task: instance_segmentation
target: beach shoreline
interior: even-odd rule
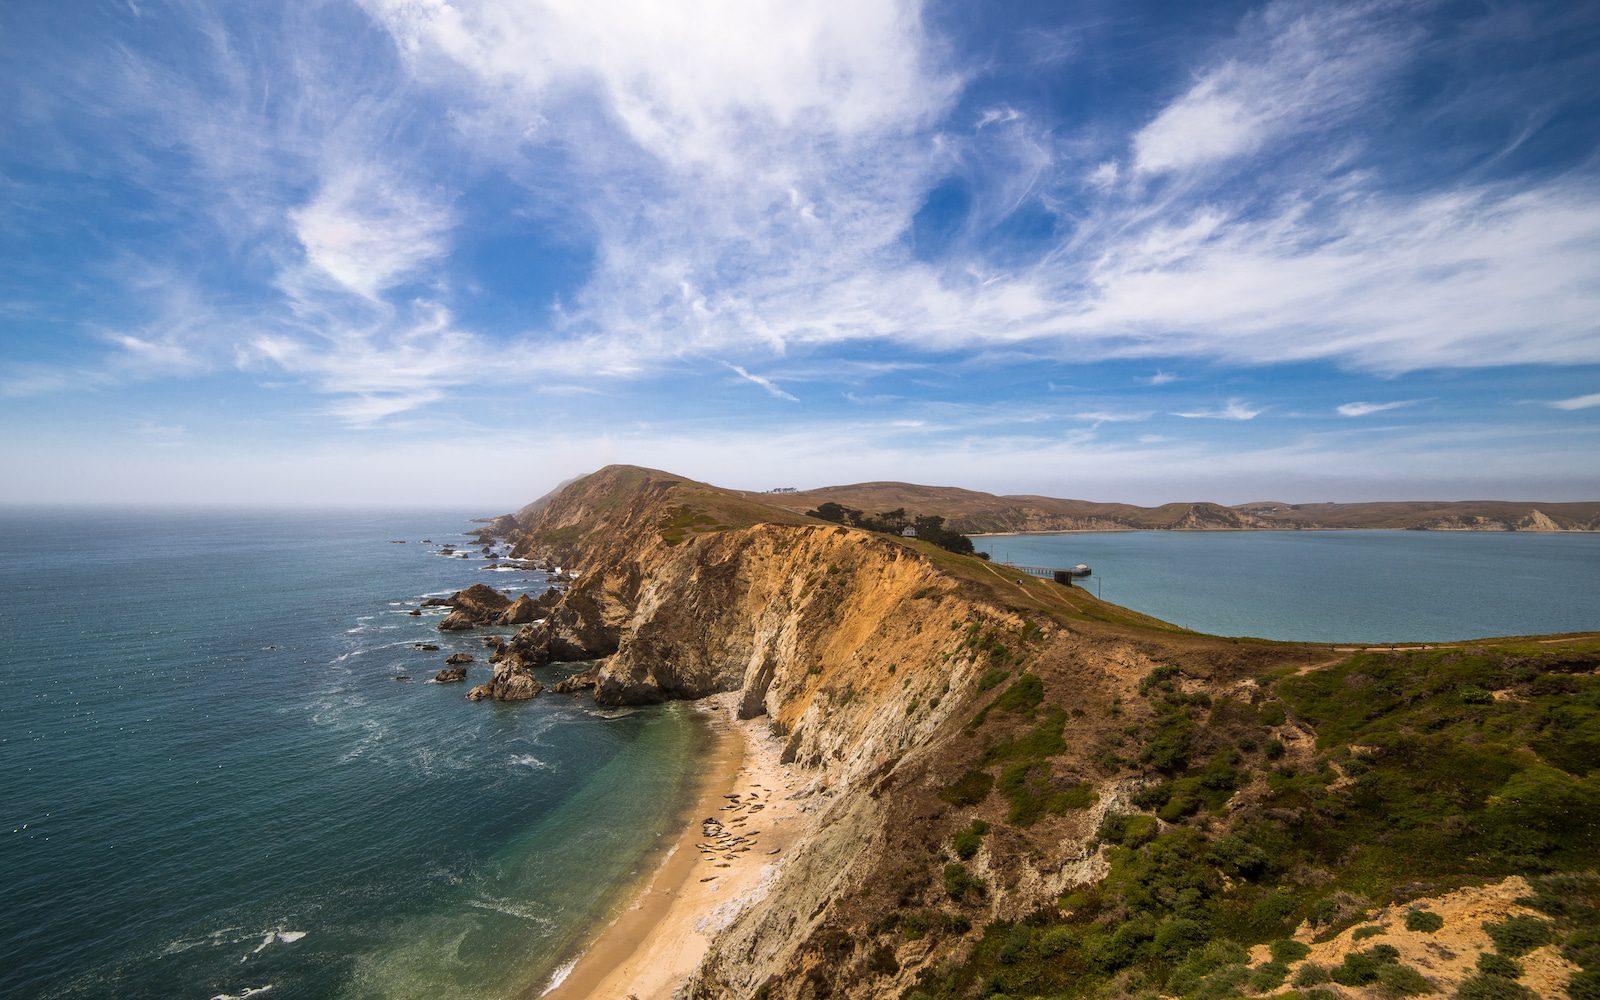
[[[699,788],[671,844],[619,913],[597,932],[577,958],[524,996],[563,1000],[602,996],[643,1000],[670,1000],[675,988],[697,968],[715,934],[747,906],[761,898],[797,834],[799,810],[791,798],[793,780],[779,761],[781,746],[769,735],[765,719],[736,720],[734,699],[720,695],[693,704],[711,730],[712,741],[705,754]]]

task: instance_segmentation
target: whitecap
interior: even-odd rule
[[[239,994],[234,994],[220,993],[211,998],[211,1000],[240,1000],[261,994],[273,989],[273,984],[270,983],[259,987],[247,987]]]
[[[579,959],[574,959],[557,968],[552,975],[542,995],[552,992],[564,983],[575,967]]]
[[[514,754],[506,758],[509,764],[541,770],[553,769],[553,765],[531,754]]]

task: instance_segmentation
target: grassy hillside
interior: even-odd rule
[[[1514,642],[1463,649],[1358,654],[1326,667],[1273,669],[1218,696],[1180,665],[1162,665],[1144,676],[1123,728],[1100,738],[1100,753],[1143,776],[1127,802],[1104,816],[1095,831],[1109,861],[1105,877],[1021,919],[982,926],[962,955],[926,971],[904,995],[911,1000],[982,996],[1375,997],[1435,993],[1442,967],[1458,973],[1461,998],[1600,997],[1600,646],[1592,638],[1569,642]],[[939,792],[955,808],[941,820],[947,839],[928,858],[929,880],[944,890],[937,921],[910,909],[887,917],[887,935],[921,934],[981,907],[985,877],[968,863],[1009,828],[1038,822],[1013,776],[1020,760],[1045,768],[1080,731],[1070,692],[1040,681],[1013,733],[995,732],[991,719],[1015,714],[1021,674],[970,723],[983,747],[978,764]],[[1493,886],[1514,875],[1528,883],[1493,907],[1458,911],[1448,901],[1466,886]],[[1431,958],[1427,943],[1448,938],[1461,953]],[[1082,798],[1062,803],[1064,812],[1092,804]]]
[[[1002,496],[953,487],[937,487],[891,482],[873,482],[783,494],[743,494],[756,501],[802,513],[828,500],[874,513],[903,507],[912,515],[938,514],[946,517],[953,529],[969,533],[1016,531],[1143,529],[1183,530],[1273,529],[1584,530],[1600,530],[1600,502],[1449,501],[1291,504],[1266,500],[1233,506],[1202,502],[1181,502],[1152,507],[1028,495]]]

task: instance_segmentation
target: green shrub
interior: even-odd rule
[[[899,931],[905,939],[911,941],[919,940],[925,936],[929,928],[929,923],[927,915],[924,911],[913,911],[902,916],[899,921]]]
[[[1270,864],[1267,857],[1259,848],[1236,836],[1226,836],[1213,843],[1208,852],[1208,859],[1230,875],[1254,881],[1266,873]]]
[[[1530,990],[1511,980],[1496,976],[1488,976],[1479,974],[1464,981],[1457,987],[1456,1000],[1537,1000],[1537,996]]]
[[[1210,974],[1193,993],[1194,1000],[1230,1000],[1237,997],[1250,978],[1250,971],[1242,964],[1225,966]]]
[[[1551,926],[1548,921],[1529,916],[1514,916],[1495,924],[1483,924],[1484,928],[1500,953],[1514,959],[1549,942],[1551,938]]]
[[[977,686],[979,691],[987,691],[997,686],[1010,675],[1010,670],[1002,668],[991,668],[985,672],[979,680]]]
[[[1600,876],[1590,873],[1561,873],[1530,879],[1533,890],[1533,896],[1519,898],[1516,902],[1542,912],[1553,917],[1576,917],[1587,915],[1592,919],[1595,915],[1593,907],[1583,901],[1587,898],[1600,898]]]
[[[1031,950],[1032,936],[1030,929],[1026,925],[1018,924],[1011,928],[997,956],[998,960],[1003,964],[1009,965],[1017,963],[1027,957]]]
[[[1477,971],[1486,975],[1492,975],[1514,980],[1520,978],[1523,973],[1521,965],[1513,960],[1500,954],[1486,952],[1479,955],[1476,962]]]
[[[1397,996],[1411,996],[1436,992],[1433,984],[1419,972],[1411,967],[1397,964],[1384,964],[1378,971],[1378,982],[1391,994]]]
[[[1600,971],[1592,970],[1586,970],[1574,974],[1569,981],[1566,988],[1569,1000],[1600,1000]]]
[[[967,772],[953,784],[940,792],[940,798],[954,806],[972,806],[978,804],[988,796],[994,785],[994,777],[987,772],[974,769]]]
[[[957,857],[963,860],[970,860],[978,851],[981,845],[983,836],[989,831],[989,826],[984,820],[974,820],[972,824],[964,830],[957,832],[952,839],[953,847]]]
[[[1261,993],[1276,989],[1284,983],[1288,974],[1288,966],[1282,963],[1274,961],[1265,964],[1252,971],[1249,980],[1250,992],[1255,993]]]
[[[943,881],[946,892],[953,900],[961,901],[969,892],[982,896],[984,889],[984,882],[970,873],[964,864],[953,862],[946,865],[943,870]]]
[[[1044,695],[1043,682],[1038,676],[1031,674],[1023,674],[992,702],[990,708],[1017,713],[1031,713],[1033,709],[1042,703]]]
[[[1392,946],[1380,945],[1363,952],[1353,952],[1346,955],[1342,964],[1329,972],[1333,982],[1346,986],[1362,986],[1376,981],[1382,965],[1393,963],[1398,954]]]
[[[1204,944],[1209,937],[1206,926],[1192,919],[1177,917],[1164,922],[1157,931],[1154,938],[1155,949],[1163,956],[1169,958],[1176,958],[1185,955]]]
[[[1241,965],[1248,960],[1248,953],[1242,946],[1228,939],[1215,939],[1190,952],[1169,977],[1166,986],[1167,993],[1186,995],[1198,989],[1202,981],[1213,972],[1226,966]]]
[[[1438,914],[1427,910],[1413,909],[1406,914],[1405,921],[1405,926],[1408,931],[1434,934],[1444,926],[1443,918]]]
[[[1307,956],[1311,950],[1309,946],[1301,942],[1291,939],[1281,939],[1271,942],[1269,947],[1274,961],[1288,964],[1296,962]]]
[[[1377,925],[1367,925],[1355,929],[1352,933],[1351,938],[1352,941],[1360,941],[1372,937],[1380,935],[1384,933],[1384,927]]]
[[[1072,929],[1068,927],[1054,927],[1042,933],[1035,944],[1035,949],[1041,957],[1049,958],[1062,954],[1074,946],[1075,942],[1075,935]]]
[[[1457,691],[1462,703],[1469,705],[1488,705],[1493,703],[1494,699],[1492,693],[1480,687],[1473,685],[1464,685]]]
[[[1293,979],[1293,985],[1300,987],[1312,986],[1330,981],[1329,969],[1316,963],[1306,962],[1299,967]]]

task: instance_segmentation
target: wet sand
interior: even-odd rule
[[[739,721],[732,718],[732,700],[721,696],[695,706],[708,714],[714,740],[705,760],[704,780],[694,811],[661,862],[625,910],[601,932],[557,986],[543,995],[550,1000],[578,1000],[593,997],[669,1000],[675,987],[697,968],[714,933],[765,892],[765,886],[781,862],[800,823],[785,769],[778,761],[781,746],[767,734],[766,719]]]

